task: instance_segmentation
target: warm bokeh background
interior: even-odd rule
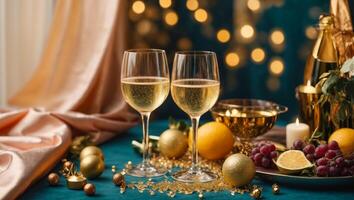
[[[316,27],[320,15],[329,12],[329,1],[317,0],[227,0],[220,1],[214,0],[159,0],[141,1],[130,1],[129,10],[130,29],[129,33],[131,37],[129,42],[132,48],[157,48],[166,49],[171,68],[174,52],[178,50],[208,50],[215,51],[218,57],[222,87],[221,99],[228,98],[255,98],[271,100],[289,107],[289,112],[280,117],[285,120],[293,120],[297,115],[297,102],[295,98],[295,87],[302,82],[303,72],[306,58],[311,50],[313,43],[317,36]],[[172,112],[175,117],[187,117],[175,105],[170,96],[167,101],[155,112],[154,116],[160,118],[169,116]],[[349,3],[353,6],[353,2]]]

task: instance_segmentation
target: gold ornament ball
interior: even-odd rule
[[[178,158],[184,155],[188,149],[188,140],[186,136],[181,131],[173,129],[169,129],[165,131],[161,134],[161,135],[158,143],[160,152],[165,156],[169,158]]]
[[[224,180],[229,184],[236,187],[242,186],[247,184],[251,182],[255,175],[255,166],[252,160],[247,156],[243,154],[239,153],[229,156],[224,162],[222,168],[222,172]]]
[[[48,182],[51,186],[55,186],[59,184],[60,177],[59,176],[57,173],[50,173],[48,176]]]
[[[88,146],[84,148],[80,153],[80,160],[84,159],[86,156],[91,155],[95,155],[99,157],[104,161],[104,157],[103,153],[101,149],[95,146]]]
[[[120,186],[125,180],[124,175],[123,175],[120,173],[115,173],[112,178],[113,183],[117,186]]]
[[[104,161],[99,157],[95,155],[88,155],[80,161],[80,170],[81,172],[86,178],[91,179],[95,178],[99,176],[103,173],[104,169]]]
[[[280,188],[278,184],[273,184],[272,186],[272,190],[273,194],[279,194],[280,192]]]
[[[250,194],[250,196],[254,198],[255,199],[260,199],[262,195],[262,190],[258,188],[256,188],[252,190]]]
[[[95,184],[88,183],[86,184],[85,184],[84,188],[83,188],[86,195],[91,196],[95,195],[96,189],[94,185]]]

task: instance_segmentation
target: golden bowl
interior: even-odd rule
[[[271,129],[274,125],[277,119],[278,114],[283,113],[287,111],[287,107],[269,101],[253,99],[227,99],[218,101],[217,103],[211,110],[212,115],[215,121],[221,122],[228,126],[231,130],[235,136],[242,140],[249,140],[265,133]]]

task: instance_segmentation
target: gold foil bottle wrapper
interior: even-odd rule
[[[349,7],[348,0],[331,0],[330,8],[331,12],[331,13],[334,17],[335,25],[335,27],[333,35],[334,36],[339,55],[339,64],[343,64],[346,60],[352,58],[354,55],[354,43],[353,38],[354,36],[350,9]]]

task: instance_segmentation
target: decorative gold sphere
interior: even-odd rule
[[[115,173],[112,178],[113,183],[118,186],[120,186],[125,180],[124,175],[123,175],[120,173]]]
[[[254,198],[255,199],[260,199],[262,194],[262,190],[258,188],[256,188],[252,190],[250,194],[250,196]]]
[[[91,196],[95,195],[96,190],[94,184],[90,183],[86,183],[88,184],[85,184],[84,188],[83,188],[86,195]]]
[[[48,182],[51,186],[55,186],[59,184],[60,177],[59,176],[57,173],[50,173],[48,176]]]
[[[279,194],[280,192],[280,188],[278,184],[273,184],[272,186],[272,190],[273,194]]]
[[[80,156],[80,160],[81,160],[87,156],[90,155],[95,155],[99,156],[104,162],[104,157],[103,153],[101,149],[95,146],[88,146],[86,147],[81,151]]]
[[[178,158],[184,155],[188,149],[188,140],[186,136],[181,131],[173,129],[169,129],[165,131],[161,134],[161,135],[158,143],[160,152],[165,156],[169,158]]]
[[[236,153],[228,157],[224,162],[222,168],[222,172],[224,180],[229,184],[236,187],[242,186],[247,184],[252,181],[255,175],[255,166],[253,162],[249,157],[245,155],[240,153]]]
[[[89,155],[85,157],[80,161],[80,170],[81,172],[86,178],[91,179],[95,178],[99,176],[103,173],[104,169],[104,162],[99,156],[95,155]]]

